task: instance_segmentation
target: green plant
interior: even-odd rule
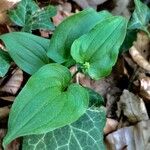
[[[9,16],[12,22],[13,22],[17,25],[21,27],[23,32],[31,32],[32,30],[41,29],[45,29],[54,30],[55,28],[51,21],[50,22],[50,18],[56,15],[56,8],[52,6],[48,6],[41,9],[39,7],[36,3],[35,1],[31,0],[21,0],[21,2],[16,6],[18,7],[14,9],[9,11]]]
[[[25,136],[24,145],[23,149],[39,149],[43,146],[47,149],[57,148],[61,147],[65,149],[71,149],[73,146],[81,149],[85,147],[89,149],[99,150],[99,147],[104,150],[104,146],[102,140],[102,131],[105,124],[105,113],[102,107],[102,97],[90,90],[76,83],[72,83],[72,78],[75,76],[70,73],[68,68],[72,65],[78,65],[78,71],[82,71],[83,73],[89,75],[93,80],[98,80],[106,76],[111,72],[112,68],[116,62],[119,53],[119,49],[125,39],[128,21],[124,18],[119,16],[113,16],[106,11],[98,12],[92,9],[87,9],[64,20],[56,29],[51,39],[49,45],[49,40],[28,33],[20,32],[14,32],[2,35],[0,37],[14,62],[23,70],[31,75],[32,75],[22,90],[16,98],[10,113],[8,125],[8,132],[3,142],[4,147],[14,139],[21,136]],[[44,139],[42,137],[46,137],[44,140],[53,139],[49,148],[46,144],[42,145],[39,141]],[[63,137],[61,130],[67,134],[66,141],[60,141],[60,137]],[[82,136],[86,137],[89,143],[91,142],[92,147],[86,142],[82,145]],[[79,125],[86,122],[89,122],[90,126],[86,124],[83,126]],[[27,143],[29,138],[33,143]],[[34,143],[35,142],[40,143],[39,145]],[[98,129],[99,124],[102,126]]]

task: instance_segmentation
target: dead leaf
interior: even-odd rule
[[[143,121],[135,125],[136,126],[125,127],[114,132],[106,136],[105,141],[107,150],[149,150],[150,148],[150,120],[146,120],[148,121]]]
[[[117,122],[119,121],[109,118],[107,118],[105,127],[104,128],[104,134],[106,135],[116,130],[119,123]]]
[[[0,0],[0,12],[2,12],[10,9],[11,8],[20,1],[22,0]]]
[[[11,109],[7,106],[3,107],[0,107],[0,119],[6,118],[8,115],[10,110]]]
[[[3,100],[9,101],[13,102],[15,98],[15,96],[1,96],[0,98]]]
[[[116,6],[112,11],[113,14],[115,15],[119,15],[124,16],[129,19],[131,15],[130,11],[128,10],[128,6],[131,0],[115,0],[116,2]]]
[[[9,21],[7,14],[7,10],[12,9],[10,8],[14,7],[14,5],[15,5],[20,1],[22,0],[0,0],[0,24],[8,23]]]
[[[108,91],[106,95],[106,101],[107,115],[108,118],[113,118],[117,119],[118,117],[116,112],[117,110],[117,102],[119,99],[121,91],[119,88],[115,87],[114,87]]]
[[[149,61],[150,51],[149,52],[150,46],[150,41],[146,33],[142,32],[139,32],[137,35],[137,40],[129,50],[130,55],[131,55],[133,60],[141,67],[146,70],[150,72],[150,65]]]
[[[14,69],[12,73],[12,75],[5,85],[3,85],[0,89],[0,91],[9,93],[15,95],[19,89],[22,83],[23,79],[23,74],[22,69],[21,71],[18,67],[17,69]]]
[[[139,97],[135,95],[127,90],[124,90],[122,96],[121,94],[120,101],[118,103],[118,107],[119,111],[121,111],[126,118],[130,123],[136,123],[140,121],[147,120],[149,119],[145,105],[142,99]]]
[[[130,55],[131,54],[125,53],[122,54],[122,55],[125,61],[129,66],[131,68],[133,69],[131,70],[136,70],[137,66],[137,65],[133,60]],[[129,70],[128,68],[127,70]]]
[[[116,74],[117,73],[113,72],[107,77],[100,80],[96,80],[96,81],[91,79],[89,76],[85,75],[84,74],[79,72],[80,73],[77,73],[75,77],[75,81],[74,82],[78,83],[85,87],[91,88],[92,89],[104,97],[106,97],[107,93],[109,93],[110,89],[114,88],[115,86],[116,88],[116,82],[117,82],[115,78]],[[77,69],[74,65],[73,67],[70,68],[70,71],[72,75],[75,73],[76,73]]]
[[[57,14],[52,18],[53,20],[54,25],[57,26],[67,17],[73,14],[74,13],[71,13],[72,8],[71,4],[66,2],[66,3],[61,4],[63,5],[58,5],[57,8]]]
[[[10,32],[9,31],[9,29],[8,29],[6,24],[0,24],[0,35],[3,34]]]
[[[146,76],[144,77],[142,77],[139,79],[140,83],[140,95],[145,98],[145,99],[150,100],[150,77]]]
[[[96,9],[98,7],[96,6],[102,4],[106,1],[108,0],[72,0],[75,2],[83,9],[90,7],[92,7]]]

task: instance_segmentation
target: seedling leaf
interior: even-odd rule
[[[89,97],[87,91],[81,86],[77,84],[70,84],[71,78],[71,74],[67,68],[63,66],[56,64],[49,64],[44,66],[30,78],[26,85],[16,98],[14,102],[9,116],[8,127],[8,132],[4,139],[4,147],[14,139],[18,137],[27,135],[36,134],[40,134],[52,131],[55,129],[62,127],[75,121],[85,113],[88,106]]]
[[[13,33],[4,34],[0,36],[0,38],[4,43],[8,52],[17,65],[23,70],[28,73],[31,74],[35,73],[39,68],[48,63],[49,63],[49,59],[46,54],[49,44],[49,40],[27,33],[23,32],[11,32]]]
[[[92,29],[99,21],[111,16],[111,14],[105,11],[100,12],[102,13],[97,13],[96,11],[91,8],[84,10],[74,15],[69,17],[62,22],[56,29],[52,37],[50,44],[49,50],[47,54],[48,56],[56,62],[58,63],[62,63],[68,61],[71,57],[70,52],[71,46],[75,39],[79,38],[82,35],[86,33]]]
[[[97,80],[108,75],[111,71],[117,59],[119,51],[119,49],[121,45],[122,44],[126,34],[127,22],[125,18],[121,17],[112,17],[104,20],[99,23],[90,31],[86,34],[75,40],[71,48],[71,54],[74,59],[77,63],[81,64],[81,67],[85,73],[88,73],[90,77]]]

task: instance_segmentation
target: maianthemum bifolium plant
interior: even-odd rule
[[[0,38],[4,43],[9,54],[16,64],[24,71],[31,75],[28,81],[13,103],[9,117],[8,126],[8,131],[3,141],[3,146],[5,147],[13,140],[22,136],[24,137],[23,148],[25,150],[39,150],[43,149],[47,150],[51,149],[76,150],[99,150],[106,149],[102,143],[103,137],[103,128],[105,124],[105,113],[100,108],[91,106],[93,104],[92,100],[99,101],[95,92],[78,84],[72,82],[73,75],[70,74],[69,68],[74,65],[78,66],[78,70],[89,76],[94,80],[98,80],[110,74],[112,68],[115,64],[119,53],[119,50],[125,38],[127,31],[135,29],[141,29],[148,33],[147,26],[149,18],[149,8],[138,0],[135,0],[136,8],[134,12],[127,28],[128,21],[124,17],[112,15],[106,11],[97,12],[90,8],[82,11],[64,20],[55,30],[51,40],[36,36],[32,34],[24,32],[14,32],[6,34],[0,36]],[[6,58],[6,54],[1,54],[0,59],[6,60],[2,63],[6,66],[1,75],[4,76],[9,65],[8,56]],[[145,16],[145,12],[147,12],[148,16]],[[146,17],[144,19],[138,15]],[[104,118],[99,118],[101,114]],[[32,28],[30,27],[29,33]]]

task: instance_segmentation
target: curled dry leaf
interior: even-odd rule
[[[130,67],[134,70],[136,70],[137,66],[137,65],[130,56],[129,54],[125,53],[122,54],[125,61],[129,66]]]
[[[0,99],[13,102],[15,100],[15,96],[1,96]]]
[[[11,109],[7,106],[3,107],[0,107],[0,119],[2,119],[8,116],[10,110]]]
[[[117,122],[119,121],[109,118],[107,118],[105,127],[104,128],[104,134],[106,135],[116,130],[119,123]]]
[[[106,1],[108,0],[72,0],[75,2],[82,8],[84,9],[90,7],[92,7],[96,9],[98,7],[96,6],[102,4]]]
[[[22,83],[23,79],[23,74],[22,69],[21,71],[18,67],[17,69],[13,70],[12,75],[5,85],[0,88],[0,91],[10,93],[14,95],[16,94],[20,87]]]
[[[143,120],[147,120],[149,119],[145,105],[142,99],[139,97],[135,95],[127,90],[124,90],[122,96],[121,94],[120,100],[118,104],[118,109],[122,109],[121,110],[123,114],[127,119],[130,123],[136,123]]]
[[[150,100],[150,77],[145,77],[147,76],[143,77],[140,79],[140,95],[144,98],[148,100]]]
[[[129,51],[131,56],[132,56],[132,58],[139,66],[148,71],[150,71],[150,64],[148,58],[149,60],[150,52],[149,53],[150,46],[150,42],[148,36],[145,34],[147,33],[141,32],[137,34],[137,40],[130,49]]]
[[[118,130],[106,136],[105,141],[107,150],[149,150],[150,148],[150,120],[146,120],[148,121],[143,121],[139,123],[134,126],[126,127]]]

